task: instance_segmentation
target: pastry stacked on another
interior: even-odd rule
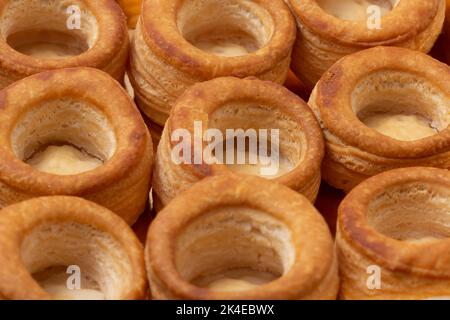
[[[450,0],[0,0],[0,299],[214,299],[449,299],[450,295]]]
[[[341,58],[355,52],[377,46],[392,46],[403,47],[427,53],[433,46],[441,31],[445,15],[445,0],[286,0],[297,20],[298,34],[292,57],[292,67],[297,76],[302,80],[309,89],[313,88],[325,71]]]

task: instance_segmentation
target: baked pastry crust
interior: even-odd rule
[[[145,208],[150,187],[153,158],[152,141],[137,108],[120,85],[104,72],[89,68],[71,68],[44,72],[19,81],[0,92],[0,148],[2,156],[0,160],[0,206],[2,207],[37,196],[50,195],[70,195],[79,196],[98,203],[115,212],[129,223],[133,223]],[[28,139],[38,136],[39,131],[44,138],[46,130],[57,130],[64,124],[69,127],[61,129],[57,135],[46,143],[68,142],[80,132],[76,128],[81,124],[85,125],[84,131],[93,131],[85,133],[94,144],[93,148],[107,145],[102,152],[104,164],[92,170],[79,174],[63,176],[38,171],[23,161],[24,151]],[[40,118],[33,118],[25,125],[37,127],[33,135],[25,134],[25,138],[14,141],[14,130],[26,115],[33,111],[36,107],[53,101],[64,108],[65,112],[48,113],[54,120],[47,121],[45,128],[37,122]],[[82,113],[78,104],[85,103],[93,107],[108,119],[110,128],[100,121],[97,126],[88,126],[96,121]],[[68,120],[68,114],[77,114],[74,124]],[[114,137],[115,143],[108,141],[110,134]],[[61,101],[61,99],[72,99],[73,103]],[[101,135],[104,130],[107,134]]]
[[[158,149],[156,159],[153,189],[157,196],[155,200],[165,205],[179,193],[189,188],[196,182],[208,176],[225,173],[231,170],[224,164],[207,164],[202,156],[202,164],[183,164],[178,165],[172,161],[171,153],[178,141],[171,141],[172,133],[179,129],[185,129],[189,131],[192,140],[190,145],[194,147],[194,121],[201,121],[204,131],[209,128],[216,128],[222,131],[232,128],[245,129],[279,129],[280,152],[283,156],[283,150],[293,165],[293,169],[273,180],[305,195],[313,203],[317,195],[321,179],[320,168],[324,153],[324,144],[321,130],[313,114],[305,102],[283,87],[271,82],[254,79],[241,79],[229,77],[224,77],[197,84],[188,89],[178,100],[164,129]],[[240,101],[243,103],[238,105],[239,112],[233,110],[233,105]],[[194,157],[195,150],[191,153]]]
[[[181,22],[176,19],[182,4],[182,0],[158,0],[144,2],[132,46],[130,66],[130,78],[136,90],[137,102],[142,111],[154,122],[163,126],[168,117],[171,107],[184,90],[195,83],[223,76],[233,76],[242,78],[252,76],[282,84],[286,79],[289,68],[292,46],[295,39],[295,22],[285,4],[280,0],[259,0],[250,2],[239,0],[225,2],[213,1],[211,5],[226,7],[250,12],[260,20],[262,25],[254,26],[252,22],[247,24],[247,28],[255,27],[254,33],[259,34],[264,31],[268,31],[271,35],[266,44],[256,51],[242,56],[230,57],[220,56],[203,51],[189,43],[182,35],[179,28]],[[254,6],[258,6],[258,11],[254,10]]]
[[[448,231],[447,216],[450,209],[450,171],[441,169],[419,167],[392,170],[366,180],[349,193],[340,206],[336,242],[338,252],[341,281],[340,297],[346,299],[424,299],[449,297],[450,274],[448,268],[450,262],[448,254],[450,243],[447,237]],[[369,276],[367,266],[378,266],[381,272],[381,288],[370,290],[366,284]]]
[[[294,46],[292,57],[292,68],[295,73],[311,90],[325,71],[341,58],[357,51],[377,46],[392,46],[403,47],[427,53],[433,46],[441,31],[445,15],[445,0],[422,0],[400,1],[396,7],[381,19],[382,29],[369,29],[366,20],[358,21],[342,20],[324,11],[315,0],[288,0],[288,4],[297,20],[298,32],[297,40]]]
[[[446,11],[446,18],[444,28],[444,32],[446,36],[446,40],[444,44],[445,48],[447,57],[447,64],[449,64],[450,66],[450,0],[447,0]]]
[[[107,299],[143,299],[147,293],[148,286],[145,271],[143,247],[128,225],[112,212],[94,203],[80,198],[64,196],[52,196],[31,199],[0,210],[0,262],[2,266],[0,273],[0,299],[32,300],[51,299],[50,295],[33,279],[32,275],[40,267],[47,268],[59,264],[78,265],[83,273],[86,269],[95,270],[91,275],[99,284]],[[34,232],[43,232],[47,238],[35,237],[25,245],[27,238],[33,237]],[[38,247],[53,248],[53,252],[41,252]],[[75,244],[69,240],[75,238]],[[29,248],[30,243],[35,250]],[[87,247],[91,252],[87,253]]]
[[[310,107],[314,110],[324,132],[327,150],[322,169],[323,178],[334,187],[348,191],[365,179],[384,171],[400,167],[419,166],[450,168],[450,129],[449,125],[450,77],[450,67],[426,55],[416,51],[392,47],[378,47],[359,52],[342,59],[326,72],[313,91],[309,101]],[[404,102],[408,100],[412,104],[416,98],[416,110],[409,111],[423,113],[433,120],[433,124],[439,129],[439,133],[422,139],[411,141],[401,141],[382,134],[366,126],[358,117],[358,104],[369,103],[369,100],[358,101],[357,95],[364,91],[365,95],[360,94],[367,99],[383,98],[384,91],[376,92],[388,83],[393,83],[389,96]],[[361,87],[361,83],[368,84]]]
[[[153,296],[157,299],[290,299],[335,299],[338,287],[337,262],[335,258],[333,242],[327,226],[322,217],[305,197],[279,184],[257,177],[229,174],[208,178],[198,183],[175,199],[158,215],[150,227],[145,248],[146,266]],[[227,250],[231,246],[237,249],[249,246],[252,253],[248,255],[253,257],[261,244],[258,234],[268,243],[272,251],[286,257],[293,253],[289,267],[285,265],[280,278],[255,289],[242,292],[215,292],[193,285],[188,278],[199,273],[211,271],[204,267],[216,260],[211,258],[214,253],[220,251],[219,260],[231,255],[236,259],[248,260],[242,256],[237,258],[241,253]],[[213,210],[237,206],[246,206],[259,211],[254,215],[246,216],[245,211],[237,209],[225,217],[211,215]],[[268,259],[263,252],[255,263],[247,265],[220,264],[219,268],[235,267],[264,268],[277,258]],[[206,225],[209,235],[225,230],[236,230],[235,236],[226,237],[214,242],[212,249],[208,247],[212,242],[204,233]],[[290,234],[288,244],[277,247],[277,237],[284,232],[286,227]],[[188,253],[188,264],[183,266],[181,253]],[[208,258],[204,260],[195,253],[209,252]],[[271,226],[279,232],[278,236],[270,237]],[[239,244],[235,247],[228,241],[240,238]],[[189,229],[194,223],[198,227],[189,235]],[[287,249],[292,245],[293,251]],[[243,224],[250,228],[242,228]],[[220,244],[226,247],[221,249]]]
[[[95,17],[98,30],[95,36],[95,41],[90,46],[89,50],[75,56],[67,57],[56,59],[43,59],[23,54],[12,48],[5,39],[4,35],[0,40],[0,88],[3,88],[14,82],[27,76],[48,70],[83,66],[97,68],[102,70],[108,73],[121,83],[123,81],[128,55],[129,47],[128,30],[126,24],[126,19],[119,5],[113,0],[74,0],[69,4],[79,6],[83,16],[83,10],[87,10]],[[0,14],[2,16],[12,2],[11,0],[0,0]],[[22,3],[18,3],[23,7],[21,12],[26,12],[33,9],[27,8],[31,4],[23,0]],[[7,35],[15,30],[2,30]],[[52,5],[56,8],[61,8],[56,2]],[[66,15],[65,8],[62,8],[62,14]],[[48,8],[50,4],[42,4]],[[57,13],[60,9],[54,9]],[[45,19],[45,16],[38,18]],[[84,33],[90,30],[83,30]],[[40,3],[38,0],[34,3]],[[17,2],[14,6],[18,6]]]

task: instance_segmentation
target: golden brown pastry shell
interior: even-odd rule
[[[443,213],[449,206],[450,196],[450,171],[436,168],[415,167],[397,169],[382,173],[365,181],[351,191],[340,205],[336,241],[338,253],[341,282],[340,297],[346,299],[424,299],[450,296],[449,285],[450,281],[449,258],[449,253],[450,242],[448,238],[434,238],[430,240],[402,241],[381,233],[369,223],[368,211],[370,207],[376,200],[379,208],[383,209],[387,205],[376,199],[394,188],[397,195],[404,197],[399,200],[408,209],[408,186],[421,185],[418,192],[424,194],[426,190],[431,198],[436,197],[435,203],[439,202]],[[366,269],[370,265],[381,267],[381,289],[368,290],[366,283],[369,276]],[[433,206],[420,212],[421,215],[430,215]],[[396,227],[406,229],[411,226],[406,222]],[[383,226],[390,223],[389,218],[383,218]],[[423,228],[429,228],[432,233],[432,225],[424,224]],[[395,199],[394,191],[389,197],[384,199]],[[437,224],[445,224],[444,220],[436,220]],[[440,203],[438,196],[442,196]],[[424,218],[420,215],[417,219]],[[375,217],[370,218],[375,222]]]
[[[333,186],[348,191],[365,179],[386,170],[402,167],[415,166],[426,166],[450,169],[450,127],[444,128],[438,133],[429,137],[413,141],[400,141],[384,135],[368,127],[361,122],[355,113],[352,106],[352,92],[362,78],[379,72],[405,72],[409,78],[424,79],[433,85],[444,96],[450,100],[450,67],[422,53],[402,48],[388,47],[377,47],[353,54],[342,59],[325,73],[315,88],[309,100],[309,104],[316,114],[324,132],[327,150],[322,169],[323,178]],[[446,121],[449,112],[447,108],[441,112],[442,122]],[[406,86],[408,80],[402,80]]]
[[[146,267],[154,298],[159,299],[248,299],[254,300],[267,299],[335,299],[338,288],[337,266],[334,253],[333,242],[327,226],[322,217],[305,197],[279,184],[256,177],[228,174],[208,178],[196,184],[176,198],[159,214],[149,229],[145,249]],[[240,292],[215,292],[196,287],[181,277],[175,264],[175,240],[189,224],[206,215],[210,210],[230,206],[244,206],[264,212],[287,226],[291,231],[291,240],[296,252],[295,262],[281,277],[274,281],[252,290]]]
[[[265,23],[273,25],[273,34],[265,45],[256,51],[242,56],[230,57],[224,57],[202,51],[191,44],[183,37],[177,25],[177,14],[182,4],[181,0],[144,1],[132,46],[130,66],[130,78],[135,88],[138,105],[153,122],[163,126],[168,117],[171,107],[184,90],[195,83],[225,76],[243,77],[254,76],[266,80],[270,80],[281,84],[285,81],[289,68],[291,52],[296,33],[294,20],[285,4],[280,0],[258,0],[253,2],[266,10],[270,16]],[[244,8],[251,6],[246,1],[236,0],[235,3]]]
[[[148,286],[145,273],[144,256],[142,245],[127,224],[112,212],[94,203],[80,198],[64,196],[34,198],[5,208],[0,211],[0,262],[2,266],[0,273],[0,298],[4,299],[25,300],[47,300],[51,298],[32,277],[24,263],[21,256],[21,249],[24,239],[38,227],[48,224],[79,224],[88,228],[93,228],[110,236],[120,245],[120,249],[127,253],[128,260],[117,260],[113,263],[126,265],[130,274],[121,274],[122,286],[113,288],[114,299],[143,299],[147,293]],[[113,251],[118,248],[96,246],[94,250],[109,250]],[[83,237],[81,231],[78,236]],[[73,263],[77,263],[75,256]]]
[[[21,53],[13,49],[2,36],[0,39],[0,62],[1,66],[0,75],[0,87],[3,88],[12,83],[27,76],[49,70],[76,67],[90,67],[100,69],[108,73],[122,83],[128,57],[129,46],[128,31],[126,23],[126,19],[119,5],[113,0],[77,0],[72,2],[71,5],[78,5],[82,8],[86,8],[96,17],[98,28],[98,33],[97,38],[93,46],[86,51],[78,55],[59,59],[43,59],[30,56]],[[5,8],[11,0],[0,0],[0,15],[5,9]]]
[[[297,20],[298,33],[292,56],[292,68],[295,73],[311,90],[325,71],[341,58],[349,54],[375,46],[395,46],[408,48],[427,53],[433,46],[441,31],[445,13],[445,0],[422,0],[400,1],[396,7],[381,19],[381,29],[369,30],[366,20],[358,21],[342,20],[326,12],[317,4],[316,0],[288,0],[288,4]]]
[[[324,153],[324,144],[321,130],[313,114],[305,102],[282,86],[271,82],[254,79],[241,79],[229,77],[224,77],[194,85],[179,98],[164,129],[157,154],[153,188],[161,204],[166,205],[172,198],[189,187],[194,183],[208,176],[230,172],[226,165],[220,164],[209,165],[203,161],[202,165],[186,164],[177,165],[173,162],[170,154],[176,142],[170,141],[171,133],[178,129],[187,129],[194,137],[194,121],[202,121],[203,130],[208,129],[214,112],[219,110],[226,105],[238,101],[243,101],[247,104],[261,105],[281,114],[296,124],[296,128],[302,136],[296,151],[300,154],[301,159],[291,171],[273,180],[305,195],[313,203],[317,195],[321,179],[320,168]],[[256,117],[250,117],[245,125],[249,128],[259,128]],[[280,144],[283,144],[283,134],[288,135],[292,133],[281,127],[273,129],[280,129]]]
[[[19,81],[0,92],[0,140],[2,157],[0,159],[0,203],[2,207],[37,196],[54,195],[68,195],[79,196],[98,203],[115,212],[129,223],[133,223],[145,208],[150,187],[153,158],[152,141],[138,110],[123,88],[107,74],[99,70],[88,68],[70,68],[44,72]],[[20,117],[37,105],[57,98],[71,98],[82,102],[85,101],[97,107],[108,119],[113,129],[117,141],[115,151],[111,158],[98,168],[80,174],[64,176],[40,172],[18,158],[13,151],[11,143],[11,133]]]
[[[447,64],[449,64],[450,66],[450,0],[447,0],[446,14],[446,18],[444,28],[444,32],[446,36],[445,40],[446,39],[444,47],[446,51],[447,59]]]

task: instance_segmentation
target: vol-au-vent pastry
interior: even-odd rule
[[[420,52],[401,48],[389,47],[378,47],[359,52],[341,59],[326,72],[313,91],[308,104],[315,112],[324,131],[327,149],[322,168],[322,175],[327,182],[340,189],[348,191],[365,179],[384,171],[400,167],[423,166],[450,169],[450,67]]]
[[[157,215],[149,230],[145,247],[146,266],[153,297],[157,299],[231,299],[235,300],[248,299],[252,300],[269,299],[336,299],[339,283],[333,242],[329,229],[322,216],[305,197],[282,185],[262,178],[231,173],[204,179],[177,197]]]
[[[205,177],[232,171],[241,174],[258,175],[285,185],[303,194],[313,202],[317,195],[321,179],[320,169],[324,151],[323,135],[313,113],[305,102],[285,88],[272,82],[259,80],[255,78],[247,79],[224,77],[197,84],[188,89],[177,101],[165,126],[157,152],[153,185],[156,204],[165,205],[179,193]]]
[[[450,171],[436,168],[415,167],[397,169],[382,173],[363,182],[350,192],[340,205],[336,241],[338,253],[341,282],[340,295],[343,299],[450,299],[450,216]]]
[[[295,22],[283,0],[259,0],[255,1],[241,0],[152,0],[143,2],[142,12],[137,26],[132,46],[130,66],[130,78],[136,91],[138,105],[153,122],[163,126],[176,99],[192,84],[224,76],[244,77],[253,76],[282,84],[286,79],[289,68],[291,52],[296,33]]]
[[[0,88],[3,88],[15,81],[33,74],[48,70],[81,66],[101,69],[113,76],[117,80],[122,81],[128,56],[129,43],[126,19],[119,5],[113,0],[75,0],[71,1],[49,0],[45,1],[35,0],[0,0]]]
[[[445,22],[444,31],[446,37],[444,38],[446,39],[445,44],[447,58],[447,62],[450,66],[450,0],[447,0],[446,18]]]
[[[133,223],[144,210],[150,187],[153,158],[152,141],[138,110],[119,83],[102,71],[90,68],[68,68],[40,73],[18,81],[0,92],[0,206],[3,207],[33,197],[47,195],[70,195],[79,196],[96,202],[115,212],[129,223]]]
[[[29,199],[0,210],[0,299],[17,300],[38,300],[42,299],[71,300],[103,300],[142,299],[146,297],[148,288],[144,262],[144,255],[142,245],[128,225],[110,210],[81,198],[65,196],[54,196]]]
[[[296,74],[311,90],[325,71],[341,58],[355,52],[377,46],[395,46],[408,48],[426,53],[432,48],[441,31],[445,15],[445,0],[286,0],[297,20],[298,32],[292,55],[292,69]]]

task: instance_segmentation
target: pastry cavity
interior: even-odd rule
[[[234,139],[234,157],[233,161],[229,162],[226,156],[227,146],[229,140],[224,141],[223,161],[231,171],[247,174],[260,176],[265,178],[274,179],[290,172],[303,160],[305,155],[302,153],[303,136],[302,132],[297,130],[298,124],[292,119],[278,110],[270,107],[249,102],[233,102],[225,105],[213,112],[208,123],[210,128],[219,129],[225,138],[227,135],[227,130],[234,128],[237,136],[239,131],[244,134]],[[246,143],[244,148],[239,148],[238,138]],[[267,132],[267,139],[262,138],[261,132]],[[272,145],[278,149],[278,154],[272,150]],[[276,130],[280,130],[278,136],[274,135]],[[272,141],[272,135],[279,141]],[[240,157],[243,161],[238,161]]]
[[[77,174],[92,170],[102,165],[104,163],[99,159],[94,157],[81,150],[69,145],[65,145],[61,146],[48,146],[44,151],[36,153],[36,154],[26,162],[40,171],[54,174],[65,175]]]
[[[236,269],[225,272],[220,275],[214,275],[200,278],[193,281],[196,286],[203,287],[211,291],[224,292],[234,292],[250,290],[254,289],[261,285],[274,281],[277,277],[271,273],[255,271],[251,269]]]
[[[27,55],[42,59],[55,59],[78,55],[90,49],[97,39],[98,27],[96,19],[90,11],[81,3],[73,7],[75,10],[70,10],[69,5],[63,5],[59,1],[53,0],[48,1],[44,4],[40,1],[21,0],[17,1],[9,1],[6,6],[1,17],[1,25],[0,29],[1,35],[13,49]]]
[[[400,141],[412,141],[432,136],[447,128],[450,123],[450,116],[448,112],[448,100],[440,90],[427,80],[405,72],[390,71],[374,72],[363,78],[354,89],[352,95],[352,108],[361,122],[367,126],[385,135]]]
[[[317,0],[317,2],[322,9],[328,13],[342,20],[359,21],[367,20],[367,19],[371,13],[367,11],[370,6],[378,6],[380,9],[381,16],[384,16],[396,7],[401,0]]]
[[[129,258],[126,251],[114,237],[91,226],[72,222],[62,222],[58,223],[47,221],[33,228],[24,239],[21,246],[21,257],[26,268],[38,283],[55,299],[114,299],[120,292],[119,288],[123,288],[123,284],[132,282],[132,272]],[[71,290],[67,287],[76,288],[77,283],[74,279],[79,276],[80,282],[80,290]],[[79,268],[75,271],[69,269],[70,273],[66,273],[70,265]]]
[[[45,291],[49,293],[53,299],[58,300],[105,300],[104,294],[103,294],[96,283],[87,277],[80,276],[80,288],[73,288],[70,279],[71,274],[67,272],[67,267],[53,267],[37,273],[33,275],[33,277]]]
[[[363,121],[368,127],[372,128],[385,135],[401,141],[412,141],[431,136],[438,133],[437,129],[432,128],[430,122],[423,117],[418,115],[396,114],[377,114],[365,118]]]
[[[71,175],[95,169],[111,158],[115,151],[116,145],[116,138],[113,130],[107,118],[94,106],[84,102],[66,99],[52,100],[30,109],[17,123],[11,135],[11,144],[17,157],[41,171],[61,175]]]
[[[274,161],[270,156],[264,155],[259,155],[258,152],[254,153],[248,150],[242,151],[235,149],[235,159],[234,164],[227,164],[227,167],[232,171],[237,173],[254,175],[259,176],[263,176],[264,178],[273,179],[285,175],[295,168],[286,157],[280,156],[276,159],[277,164],[275,164],[276,168],[276,173],[266,175],[262,174],[264,168],[267,168],[271,165],[266,165]],[[246,162],[243,164],[239,164],[238,159],[243,156]],[[257,159],[257,163],[253,163],[249,160],[253,158]]]
[[[41,59],[56,59],[79,55],[88,49],[87,45],[81,40],[64,33],[55,31],[42,30],[40,31],[25,31],[14,33],[8,37],[8,42],[10,46],[21,53]]]
[[[268,12],[256,3],[246,3],[234,0],[220,1],[216,0],[212,1],[190,0],[184,2],[178,14],[177,23],[180,32],[186,40],[196,47],[208,53],[225,57],[242,56],[255,51],[264,46],[269,40],[273,32],[273,25],[268,25],[262,21],[272,21]]]
[[[285,225],[264,212],[245,207],[235,207],[231,206],[212,210],[199,217],[188,225],[178,237],[176,241],[175,260],[177,270],[184,279],[198,286],[208,288],[215,291],[244,291],[273,281],[290,270],[296,253],[292,245],[290,231]]]
[[[400,185],[392,186],[372,199],[367,210],[367,220],[369,225],[377,230],[377,232],[394,239],[404,241],[430,241],[436,239],[441,239],[450,237],[450,217],[448,213],[450,212],[450,190],[445,188],[441,188],[429,183],[423,182],[417,182]]]

